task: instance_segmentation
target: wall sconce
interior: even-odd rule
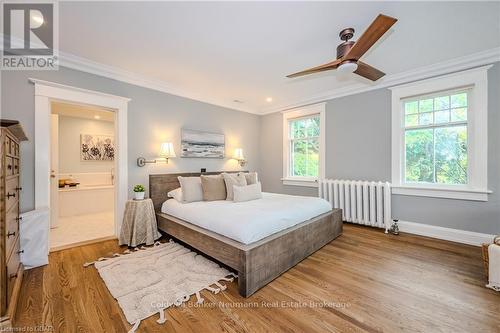
[[[166,142],[168,143],[162,143],[160,149],[159,155],[159,159],[149,160],[147,160],[143,157],[141,157],[137,158],[137,164],[140,168],[144,166],[148,163],[155,163],[159,162],[163,160],[167,163],[168,163],[169,158],[176,157],[176,155],[171,142]]]
[[[247,162],[243,154],[243,149],[239,148],[236,148],[234,152],[233,159],[236,159],[241,167],[243,167],[245,166]]]

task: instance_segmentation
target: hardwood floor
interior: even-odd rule
[[[346,224],[343,235],[312,255],[247,299],[238,296],[236,282],[228,283],[228,290],[215,295],[207,291],[201,292],[205,300],[203,307],[196,306],[194,297],[182,307],[168,309],[166,313],[168,321],[162,325],[157,324],[158,314],[142,322],[137,332],[351,332],[500,332],[500,294],[485,288],[480,248],[403,234],[399,236],[386,235],[380,230]],[[93,267],[83,268],[82,263],[120,251],[116,240],[51,253],[49,266],[26,271],[15,323],[17,327],[38,326],[52,327],[55,332],[126,332],[130,327],[117,304]]]

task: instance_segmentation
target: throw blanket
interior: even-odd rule
[[[500,245],[492,244],[488,246],[489,266],[489,284],[485,286],[497,291],[500,291]]]

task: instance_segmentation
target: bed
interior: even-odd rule
[[[200,176],[200,173],[177,173],[175,174],[149,175],[150,196],[153,201],[157,218],[158,228],[163,232],[222,263],[237,272],[239,293],[246,298],[302,260],[340,235],[342,231],[341,209],[334,209],[321,199],[267,193],[263,193],[263,199],[241,203],[226,201],[198,202],[186,204],[179,203],[172,199],[167,198],[167,192],[180,187],[177,176],[189,177]],[[205,174],[219,174],[219,171]]]

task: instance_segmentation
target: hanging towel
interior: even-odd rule
[[[488,248],[489,264],[489,284],[485,286],[497,291],[500,291],[500,245],[495,244],[491,244]]]

